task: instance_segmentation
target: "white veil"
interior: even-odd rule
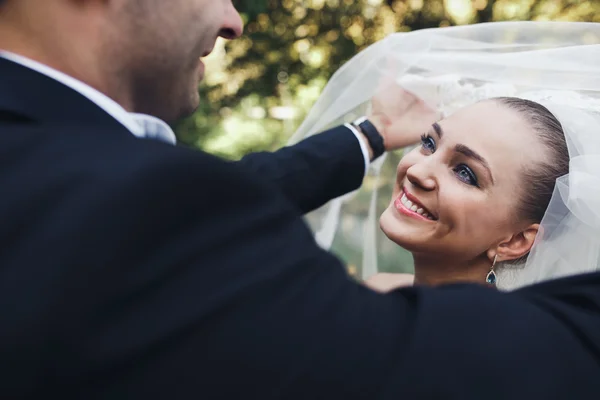
[[[595,270],[600,267],[600,24],[559,22],[501,22],[457,27],[430,29],[392,35],[361,52],[342,67],[332,78],[304,122],[292,138],[291,143],[365,114],[382,78],[391,74],[402,86],[446,114],[481,99],[500,96],[516,96],[540,102],[553,112],[565,129],[571,160],[569,174],[557,180],[554,195],[542,223],[541,231],[525,265],[509,266],[498,269],[498,286],[502,289],[510,289],[547,279]],[[320,245],[337,253],[361,277],[367,277],[378,271],[412,272],[412,258],[410,254],[389,241],[379,230],[378,218],[389,203],[396,165],[402,155],[401,151],[387,154],[371,165],[362,188],[356,192],[333,201],[306,217]]]

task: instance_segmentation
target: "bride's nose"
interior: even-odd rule
[[[433,166],[428,162],[421,162],[412,165],[408,168],[406,173],[407,179],[412,185],[416,187],[426,191],[431,191],[436,189],[437,183],[434,175]]]

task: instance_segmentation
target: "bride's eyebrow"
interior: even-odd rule
[[[487,161],[483,157],[473,150],[467,146],[462,144],[457,144],[454,149],[457,152],[462,154],[467,157],[472,159],[482,165],[488,174],[493,185],[494,182],[493,176],[491,170]]]
[[[443,131],[441,127],[438,123],[434,123],[432,126],[433,129],[437,135],[439,139],[441,139],[443,135]]]
[[[483,157],[473,150],[467,146],[462,144],[457,144],[453,150],[467,157],[472,159],[482,165],[486,171],[489,178],[492,183],[494,183],[494,179],[491,170],[487,161]],[[440,140],[444,133],[443,128],[437,123],[433,123],[432,127],[434,131],[437,135]]]

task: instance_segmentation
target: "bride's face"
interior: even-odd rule
[[[543,150],[534,133],[520,114],[494,101],[485,101],[460,110],[432,127],[423,137],[421,146],[406,154],[397,167],[397,177],[391,202],[379,221],[381,228],[390,239],[415,254],[419,253],[451,258],[453,262],[468,261],[483,254],[525,227],[527,223],[516,218],[515,212],[522,189],[521,183],[524,170],[543,157]]]

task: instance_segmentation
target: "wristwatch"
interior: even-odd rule
[[[368,119],[369,118],[363,116],[353,122],[352,125],[362,132],[366,138],[373,152],[373,160],[374,160],[381,156],[385,151],[384,139],[377,129]]]

